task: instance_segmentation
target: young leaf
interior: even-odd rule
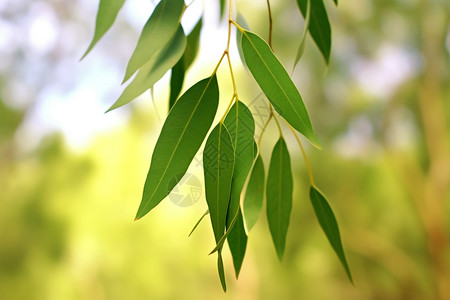
[[[335,217],[332,210],[324,196],[318,191],[315,187],[311,186],[310,191],[310,198],[316,215],[320,225],[325,233],[326,236],[342,264],[345,270],[350,281],[353,282],[350,270],[347,262],[345,256],[340,236],[338,225]]]
[[[147,177],[144,188],[142,200],[135,219],[141,218],[162,201],[170,192],[178,182],[176,179],[180,179],[187,169],[202,143],[212,123],[218,107],[219,92],[216,75],[200,81],[184,93],[168,115],[157,141],[152,157],[150,168]]]
[[[255,34],[245,30],[242,36],[242,45],[246,63],[250,71],[262,90],[264,92],[275,109],[281,116],[315,145],[319,144],[314,132],[306,109],[301,96],[288,74],[265,41]]]
[[[252,170],[245,195],[244,202],[244,215],[249,232],[256,222],[260,212],[263,204],[264,192],[264,187],[265,175],[263,161],[260,155],[258,155]]]
[[[181,91],[184,81],[185,73],[192,63],[197,55],[199,45],[201,26],[202,28],[202,18],[200,18],[196,25],[187,38],[187,44],[183,55],[176,65],[172,67],[170,86],[169,107],[169,111],[177,99]]]
[[[245,232],[242,214],[240,210],[240,195],[253,163],[253,147],[255,124],[252,114],[242,101],[237,100],[228,113],[224,121],[224,125],[226,126],[230,134],[234,148],[235,156],[234,174],[233,176],[230,202],[227,215],[227,229],[231,226],[233,218],[238,214],[236,221],[228,236],[228,242],[233,259],[236,275],[237,278],[239,273],[245,253],[247,242],[247,236]]]
[[[230,135],[223,123],[219,123],[211,132],[206,142],[203,154],[203,160],[205,184],[205,193],[216,243],[218,242],[225,232],[226,219],[230,196],[233,174],[235,158],[234,157],[234,151]],[[176,108],[181,99],[175,104],[174,109]]]
[[[268,224],[279,259],[282,260],[285,248],[287,234],[292,206],[293,183],[289,153],[284,139],[281,137],[276,144],[273,150],[268,173],[266,190],[267,214]]]
[[[185,5],[183,0],[161,0],[154,10],[144,27],[137,43],[137,45],[128,63],[125,76],[123,82],[125,82],[154,55],[166,45],[171,39],[179,26],[180,21]]]
[[[96,23],[94,36],[88,48],[84,54],[81,59],[83,59],[92,49],[96,44],[110,28],[113,24],[117,16],[125,1],[126,0],[100,0],[99,7],[96,19]]]
[[[322,0],[297,0],[298,5],[303,16],[307,16],[308,2],[310,3],[311,8],[310,14],[311,14],[310,18],[309,31],[312,37],[319,49],[327,64],[329,63],[329,59],[331,46],[331,29],[329,21],[325,7]]]
[[[310,5],[311,0],[306,0],[307,2],[306,17],[305,15],[304,29],[300,42],[296,57],[294,61],[293,69],[295,69],[295,68],[298,63],[304,52],[306,41],[307,31],[308,33],[309,28],[311,12],[311,3]]]
[[[152,87],[180,58],[183,54],[184,50],[186,47],[186,37],[181,26],[179,26],[178,30],[169,43],[160,51],[151,58],[139,71],[137,75],[129,85],[127,86],[118,99],[108,110],[109,111],[124,105],[128,103]]]

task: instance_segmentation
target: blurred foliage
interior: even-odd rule
[[[79,28],[70,45],[81,44],[76,54],[72,47],[57,47],[44,56],[20,47],[0,51],[9,62],[0,64],[0,275],[0,299],[344,299],[446,299],[448,292],[450,256],[448,242],[450,227],[449,157],[450,97],[450,60],[449,5],[447,1],[342,1],[336,9],[326,0],[334,35],[330,65],[327,70],[310,38],[294,77],[310,111],[312,122],[323,144],[323,151],[308,149],[316,180],[328,197],[341,227],[355,286],[349,284],[339,263],[315,220],[307,195],[307,176],[299,151],[291,157],[295,176],[294,204],[283,264],[279,264],[271,240],[267,238],[267,221],[263,214],[250,233],[248,253],[238,281],[229,280],[229,293],[223,294],[216,276],[215,259],[202,250],[212,248],[214,244],[213,233],[203,223],[188,240],[190,228],[207,207],[203,198],[192,207],[182,208],[167,200],[139,223],[132,221],[139,201],[156,136],[160,126],[150,106],[132,106],[128,125],[98,135],[87,149],[75,151],[66,144],[67,137],[59,133],[49,133],[32,147],[27,145],[30,127],[24,127],[38,99],[33,97],[51,82],[61,84],[66,90],[77,84],[62,76],[58,62],[78,59],[90,37],[95,10],[84,13],[87,1],[76,1],[71,5],[54,0],[47,3],[62,25]],[[274,49],[288,69],[293,60],[302,30],[301,19],[295,1],[273,1],[274,25]],[[267,29],[265,6],[251,1],[237,1],[240,11],[253,13],[245,16],[251,28],[264,36]],[[22,16],[34,18],[25,1],[17,1],[14,10],[0,5],[0,20],[18,27]],[[106,40],[100,53],[112,61],[126,60],[127,50],[109,51],[113,42]],[[248,76],[244,71],[238,75],[239,89],[248,86],[248,100],[258,95]],[[262,153],[267,160],[274,136],[268,138]],[[225,257],[229,279],[233,277],[230,257],[227,251]],[[131,30],[129,24],[122,24],[124,30],[116,34],[126,36]],[[296,149],[295,141],[287,136],[288,147]]]

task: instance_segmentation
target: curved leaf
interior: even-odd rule
[[[234,157],[234,151],[230,135],[226,127],[220,122],[211,132],[206,142],[203,154],[203,161],[205,184],[205,193],[215,238],[217,243],[225,232],[226,219],[230,196],[233,174],[235,158]],[[182,100],[180,99],[177,103]]]
[[[336,219],[332,210],[324,196],[318,191],[315,187],[311,186],[310,191],[310,198],[316,215],[320,225],[325,233],[326,236],[342,264],[345,270],[350,281],[353,282],[350,270],[347,262],[345,256],[340,236],[338,225]]]
[[[170,68],[175,65],[182,55],[186,47],[186,37],[181,26],[177,30],[170,43],[169,43],[160,51],[149,60],[139,71],[137,75],[129,85],[127,86],[118,99],[107,111],[110,111],[128,103],[149,89],[160,79],[161,79]]]
[[[200,18],[195,27],[187,37],[187,43],[183,55],[179,61],[173,66],[171,74],[170,86],[169,105],[169,111],[173,105],[178,98],[183,86],[185,74],[187,70],[190,66],[194,60],[196,56],[198,51],[200,35],[202,24],[202,18]]]
[[[149,171],[147,177],[144,188],[142,200],[135,219],[141,218],[162,201],[171,191],[185,173],[190,164],[202,143],[212,123],[217,110],[219,95],[216,74],[199,82],[185,92],[170,112],[164,124],[154,150]]]
[[[285,248],[287,232],[288,230],[292,205],[293,182],[291,168],[289,153],[284,139],[281,137],[276,144],[273,150],[270,163],[267,179],[266,193],[267,209],[267,215],[268,223],[272,238],[280,261],[282,260]]]
[[[244,30],[242,37],[242,45],[246,63],[250,71],[260,87],[276,110],[281,116],[315,145],[319,144],[314,132],[306,109],[301,96],[285,69],[276,57],[266,42],[254,33]]]
[[[240,196],[246,180],[253,164],[254,154],[253,144],[254,138],[255,123],[252,114],[245,104],[237,100],[228,113],[224,121],[224,125],[226,126],[230,133],[235,153],[235,162],[230,201],[227,216],[227,228],[233,226],[228,236],[228,243],[232,254],[236,277],[238,277],[245,254],[247,242],[247,237],[244,226],[243,219],[240,207]],[[232,219],[238,214],[234,225],[231,225]]]
[[[140,36],[135,49],[128,63],[125,76],[123,82],[127,81],[137,70],[143,66],[146,62],[166,45],[172,38],[179,26],[180,21],[185,5],[183,0],[162,0],[155,8],[152,14],[145,25]]]
[[[308,2],[310,2],[310,18],[309,31],[312,37],[319,49],[327,64],[329,63],[330,52],[331,46],[331,29],[327,13],[324,5],[323,0],[297,0],[298,5],[303,16],[307,16],[308,6]]]
[[[311,0],[305,0],[307,1],[307,5],[305,17],[304,28],[300,42],[300,44],[294,62],[293,69],[293,71],[301,58],[304,52],[306,41],[307,31],[308,33],[309,28],[311,12],[311,3],[310,5]]]
[[[100,0],[99,7],[96,19],[96,24],[95,29],[94,36],[88,48],[84,54],[81,59],[83,59],[92,49],[96,44],[111,27],[113,24],[120,10],[125,2],[125,0]]]
[[[250,231],[256,222],[262,207],[263,203],[264,193],[264,189],[265,173],[264,168],[263,161],[260,155],[258,155],[252,170],[245,195],[244,202],[244,214],[248,230]]]

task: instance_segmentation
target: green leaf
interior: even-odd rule
[[[296,129],[317,146],[319,143],[315,135],[306,109],[301,96],[288,74],[265,41],[255,34],[245,30],[242,36],[242,45],[246,63],[250,71],[262,90],[266,95],[277,112]]]
[[[117,16],[125,1],[126,0],[100,0],[99,7],[96,19],[96,23],[94,36],[88,48],[84,54],[81,59],[83,59],[92,49],[96,44],[111,27],[113,24]]]
[[[197,54],[199,45],[200,35],[202,24],[202,18],[200,18],[196,25],[187,38],[187,44],[183,55],[176,65],[172,68],[170,85],[169,108],[170,109],[178,98],[183,86],[185,74],[187,70],[190,66],[194,60]]]
[[[304,17],[307,15],[308,5],[308,1],[309,1],[311,6],[310,17],[309,31],[312,37],[319,49],[327,64],[329,63],[330,52],[331,46],[331,29],[329,21],[325,7],[322,0],[298,0],[297,1],[300,10]]]
[[[220,4],[219,2],[220,8],[220,18],[224,18],[223,17],[225,14],[225,8],[226,0],[220,0]]]
[[[246,66],[245,59],[242,47],[242,34],[240,30],[237,30],[236,33],[236,42],[239,54],[239,56],[243,65]],[[249,28],[248,24],[243,16],[239,13],[238,12],[236,20],[239,25],[243,28],[247,30],[249,30]]]
[[[236,275],[238,277],[245,253],[247,242],[247,237],[244,226],[242,214],[240,210],[240,196],[246,180],[253,164],[254,155],[253,143],[254,139],[255,123],[251,112],[242,101],[237,100],[228,113],[224,121],[224,124],[230,133],[234,149],[235,155],[234,175],[233,176],[231,194],[227,217],[227,229],[231,226],[233,218],[238,214],[237,219],[228,236],[228,242],[233,259]]]
[[[148,61],[139,71],[137,75],[129,85],[125,89],[118,99],[108,110],[109,111],[124,105],[128,103],[152,87],[171,67],[175,65],[182,55],[186,46],[186,38],[182,28],[180,25],[179,28],[169,44],[168,44]]]
[[[230,135],[223,123],[219,123],[212,131],[207,139],[203,154],[203,161],[205,184],[205,191],[206,199],[210,214],[211,221],[216,242],[217,243],[223,235],[225,231],[227,212],[230,198],[231,186],[233,176],[234,164],[235,160],[234,155],[234,151]]]
[[[224,270],[223,261],[221,252],[219,252],[218,255],[218,271],[221,284],[223,290],[225,293],[227,289],[226,286],[226,282]]]
[[[162,0],[155,8],[152,14],[145,25],[140,36],[135,49],[128,63],[125,76],[123,82],[126,81],[153,56],[169,43],[173,36],[176,32],[180,22],[181,16],[184,10],[185,5],[183,0]]]
[[[153,153],[150,167],[145,184],[142,200],[135,219],[140,219],[165,198],[179,181],[186,171],[206,136],[207,133],[210,128],[217,110],[219,97],[219,93],[216,75],[200,81],[184,93],[177,102],[169,113],[159,136]]]
[[[332,210],[324,196],[318,191],[315,187],[311,186],[310,191],[310,198],[316,215],[320,225],[325,233],[326,236],[334,250],[341,262],[345,270],[350,281],[353,282],[350,270],[347,262],[345,256],[340,236],[338,225],[335,217]]]
[[[311,0],[305,0],[307,1],[307,5],[306,14],[304,25],[304,30],[301,38],[300,43],[295,60],[294,61],[293,69],[295,69],[295,68],[302,56],[304,52],[306,42],[306,38],[309,27],[311,12],[310,14],[311,8],[311,3],[310,5]]]
[[[291,168],[289,153],[284,139],[281,137],[276,144],[273,150],[268,173],[266,190],[267,214],[268,223],[272,238],[280,261],[282,260],[285,248],[287,232],[288,230],[292,205],[293,182]]]
[[[209,214],[209,210],[206,210],[204,214],[201,216],[192,229],[188,236],[191,236],[196,229],[204,218],[206,216]]]
[[[249,232],[256,222],[260,213],[263,204],[264,192],[264,187],[265,175],[263,161],[260,155],[258,155],[252,170],[245,195],[244,202],[244,215]]]
[[[336,6],[338,5],[338,0],[333,0]]]

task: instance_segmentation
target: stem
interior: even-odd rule
[[[272,36],[273,22],[271,8],[269,0],[267,0],[268,15],[269,19],[269,30],[268,43],[271,49],[273,50],[272,47]]]

